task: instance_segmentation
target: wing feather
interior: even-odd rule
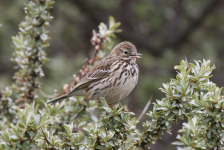
[[[112,64],[117,60],[112,58],[115,58],[113,57],[107,57],[103,59],[96,64],[94,66],[86,75],[85,77],[81,79],[78,83],[73,89],[73,90],[68,93],[69,94],[79,90],[87,87],[91,84],[100,80],[109,76],[110,74],[110,68]]]

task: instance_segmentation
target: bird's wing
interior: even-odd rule
[[[94,66],[85,76],[85,77],[81,79],[78,83],[68,94],[72,93],[79,90],[89,86],[91,84],[100,80],[109,76],[110,74],[110,68],[112,64],[116,61],[116,60],[112,58],[114,57],[107,57],[103,59],[96,64]]]
[[[100,61],[96,64],[94,66],[85,76],[85,77],[81,79],[73,89],[69,92],[48,102],[49,105],[49,103],[53,104],[71,96],[72,96],[73,92],[74,92],[87,87],[91,84],[109,76],[110,74],[110,69],[112,64],[116,62],[116,57],[110,56],[108,56]]]

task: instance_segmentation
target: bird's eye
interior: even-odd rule
[[[128,52],[126,51],[124,51],[124,54],[128,54]]]

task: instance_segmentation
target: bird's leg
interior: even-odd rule
[[[120,98],[118,101],[118,104],[120,104]]]
[[[120,102],[122,95],[120,95],[118,102],[119,105],[120,103]]]
[[[108,103],[109,107],[113,107],[116,103],[114,104],[109,104]],[[120,104],[120,101],[122,96],[120,96],[118,102],[118,106]],[[118,107],[118,108],[119,108],[120,107]]]
[[[122,96],[120,96],[118,102],[118,109],[120,109],[120,101]]]

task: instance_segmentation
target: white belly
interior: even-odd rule
[[[96,85],[89,92],[90,96],[95,99],[97,99],[100,97],[105,97],[106,101],[110,104],[122,99],[127,96],[129,95],[136,85],[138,80],[138,75],[139,71],[137,65],[138,64],[130,64],[126,67],[123,66],[127,65],[125,63],[120,67],[123,68],[123,67],[126,68],[122,70],[120,69],[119,69],[111,73],[110,76],[102,80],[98,81],[98,83],[93,83]]]

